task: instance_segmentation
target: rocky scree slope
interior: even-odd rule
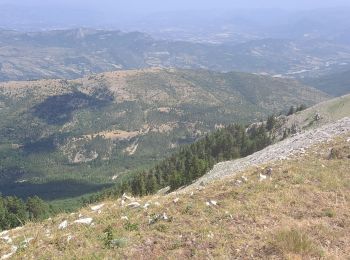
[[[223,178],[243,171],[250,167],[257,167],[260,165],[268,163],[273,163],[280,160],[287,160],[294,156],[305,153],[306,150],[313,145],[325,142],[330,141],[335,137],[341,135],[350,133],[350,117],[346,117],[334,123],[328,124],[315,130],[311,130],[297,134],[292,137],[277,143],[251,155],[244,158],[232,161],[219,163],[208,173],[199,179],[193,184],[186,188],[186,190],[205,184],[209,183],[214,180]]]

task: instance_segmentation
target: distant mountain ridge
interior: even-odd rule
[[[208,69],[222,72],[235,71],[242,71],[267,75],[300,78],[307,76],[319,76],[332,69],[336,69],[344,63],[350,63],[350,47],[333,41],[316,39],[306,37],[301,39],[252,39],[244,42],[219,44],[211,43],[200,43],[192,41],[158,40],[151,37],[147,34],[138,32],[125,33],[120,31],[86,29],[81,28],[77,29],[44,31],[40,32],[21,32],[6,30],[0,30],[0,81],[48,79],[74,79],[97,73],[119,70],[140,69],[155,67],[173,67],[187,69]]]

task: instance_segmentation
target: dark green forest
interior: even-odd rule
[[[275,116],[270,116],[266,123],[260,123],[253,125],[248,128],[242,125],[236,124],[227,126],[212,133],[208,134],[193,144],[182,146],[180,150],[168,158],[160,162],[150,169],[127,174],[121,177],[115,186],[81,199],[83,204],[93,203],[109,197],[115,197],[119,196],[125,192],[138,196],[150,195],[156,192],[160,189],[170,186],[170,190],[175,190],[184,186],[188,185],[212,169],[215,164],[223,161],[235,159],[247,156],[266,147],[272,143],[272,139],[269,133],[276,123]],[[7,197],[0,197],[0,229],[6,229],[15,227],[23,224],[28,221],[36,221],[44,219],[58,212],[53,207],[36,196],[29,198],[25,201],[19,198],[12,196]]]
[[[2,197],[0,194],[0,231],[13,228],[24,224],[28,221],[39,221],[47,218],[51,215],[55,213],[52,207],[51,207],[45,202],[36,196],[29,198],[25,201],[21,199],[14,196]]]

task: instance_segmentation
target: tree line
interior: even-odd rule
[[[159,190],[168,186],[173,190],[188,185],[211,170],[216,163],[239,158],[247,156],[266,147],[272,143],[272,139],[268,131],[273,128],[276,121],[273,117],[269,117],[268,123],[262,123],[256,124],[248,128],[242,125],[235,124],[227,126],[210,134],[208,134],[193,144],[182,147],[179,151],[170,157],[162,161],[150,169],[138,172],[130,175],[119,181],[114,188],[107,189],[100,193],[94,195],[85,200],[85,203],[90,203],[101,200],[107,197],[119,196],[125,192],[131,193],[134,195],[140,196],[153,194]]]
[[[31,197],[24,201],[16,196],[12,196],[4,197],[0,195],[0,230],[5,230],[13,228],[24,224],[28,221],[39,221],[47,218],[53,213],[53,209],[45,202],[37,196]]]

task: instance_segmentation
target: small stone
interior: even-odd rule
[[[129,220],[127,216],[123,216],[122,215],[121,220],[125,220],[128,221]]]
[[[148,209],[148,208],[150,205],[150,203],[146,203],[143,207],[144,209]]]
[[[267,179],[267,176],[262,174],[260,174],[259,177],[259,181],[261,182]]]
[[[272,174],[273,169],[272,168],[268,168],[266,171],[266,175],[269,176],[273,175]]]
[[[70,242],[74,237],[70,235],[68,235],[67,238],[67,242]]]
[[[206,205],[209,206],[217,206],[218,202],[217,204],[217,201],[213,200],[210,200],[206,202]]]
[[[218,202],[217,204],[217,201],[213,200],[210,200],[210,204],[214,206],[217,206]]]
[[[168,220],[168,217],[166,213],[163,213],[163,217],[162,215],[163,220]]]
[[[248,182],[248,178],[246,176],[242,176],[242,180],[245,182]]]
[[[176,204],[179,200],[179,198],[176,198],[172,201]]]

